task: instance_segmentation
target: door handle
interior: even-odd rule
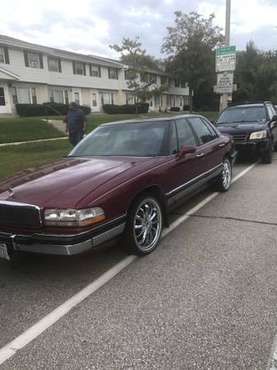
[[[198,158],[201,158],[205,156],[205,153],[198,153],[200,154],[196,154],[197,159]]]
[[[220,148],[224,147],[226,144],[224,143],[220,143],[222,144],[218,144],[217,147]]]

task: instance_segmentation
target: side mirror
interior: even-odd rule
[[[177,154],[177,158],[182,158],[186,156],[188,154],[192,154],[196,152],[196,146],[192,145],[183,145]]]
[[[277,115],[275,115],[273,116],[271,121],[277,121]]]

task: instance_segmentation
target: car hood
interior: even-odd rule
[[[55,207],[60,208],[77,206],[78,202],[85,197],[107,182],[129,170],[135,166],[143,168],[151,158],[102,158],[92,158],[76,159],[68,158],[40,168],[40,169],[23,173],[0,183],[0,201],[5,200],[33,204],[42,207]]]
[[[254,122],[250,122],[246,123],[235,123],[221,124],[217,125],[217,128],[221,133],[226,134],[231,134],[229,135],[236,134],[249,134],[255,131],[259,131],[265,129],[266,129],[266,125],[260,123]]]

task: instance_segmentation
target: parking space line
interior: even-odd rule
[[[9,343],[0,349],[0,365],[15,355],[19,351],[39,336],[63,317],[79,304],[94,293],[104,285],[111,280],[139,257],[132,255],[125,258],[94,281],[48,314],[35,324]],[[207,204],[216,197],[219,193],[215,192],[210,195],[186,213],[180,217],[174,222],[163,232],[162,237],[163,238],[185,221],[192,215]],[[233,180],[232,184],[248,173],[257,164],[255,163],[239,173]]]

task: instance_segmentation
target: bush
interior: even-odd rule
[[[180,111],[180,107],[172,107],[171,106],[170,111],[176,112],[179,112]]]
[[[50,116],[65,115],[68,111],[68,105],[66,104],[54,103],[46,103],[42,104],[16,104],[16,110],[18,115],[23,117],[40,116]],[[86,106],[80,106],[80,108],[86,115],[90,113],[91,111],[90,107]]]
[[[103,106],[103,110],[105,113],[112,114],[129,114],[144,113],[148,113],[149,108],[149,104],[147,103],[140,103],[136,104],[117,105],[111,104],[104,104]]]

